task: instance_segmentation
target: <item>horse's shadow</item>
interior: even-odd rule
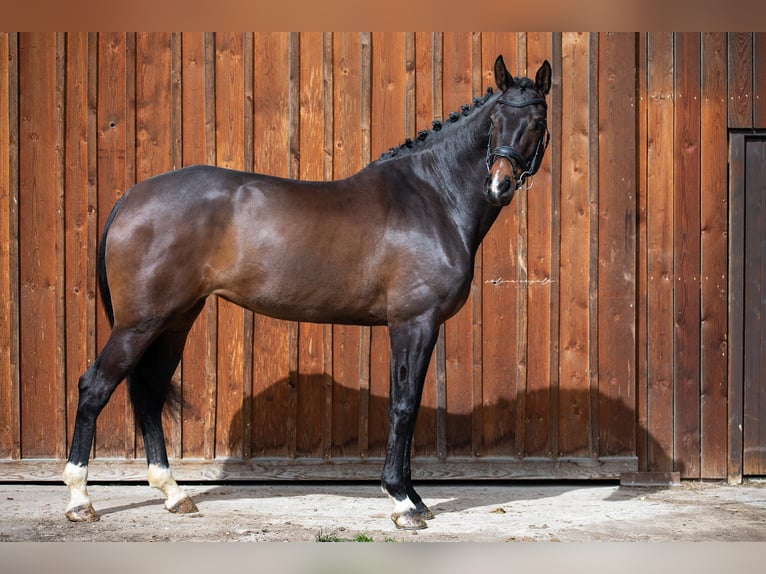
[[[450,430],[450,438],[464,436],[464,445],[470,446],[473,417],[477,415],[504,431],[496,433],[500,438],[484,441],[481,448],[495,452],[514,449],[517,408],[525,409],[523,415],[528,421],[539,415],[533,410],[550,406],[550,392],[541,390],[525,393],[517,406],[516,401],[501,400],[494,404],[480,406],[481,413],[459,414],[438,412],[435,408],[425,405],[421,406],[415,438],[415,455],[413,459],[413,471],[417,478],[418,456],[432,457],[436,448],[434,426],[439,417]],[[434,512],[459,512],[474,507],[475,497],[461,497],[461,486],[489,485],[509,487],[485,490],[492,499],[482,501],[482,505],[503,505],[522,500],[529,501],[555,496],[583,487],[603,483],[603,480],[484,480],[478,481],[446,480],[419,480],[415,479],[415,486],[426,501],[436,493],[441,501],[430,504]],[[236,491],[237,497],[246,491],[248,497],[290,496],[289,491],[273,485],[289,486],[290,480],[249,481],[241,475],[243,458],[235,456],[242,451],[244,433],[251,432],[250,450],[254,453],[262,452],[265,446],[258,442],[266,433],[256,431],[258,414],[268,412],[272,420],[281,416],[275,409],[287,408],[283,397],[289,381],[282,380],[249,398],[247,403],[234,414],[228,426],[229,459],[224,459],[222,475],[237,474],[238,482],[251,484],[257,488]],[[597,408],[619,427],[610,436],[617,436],[618,448],[631,451],[617,455],[628,455],[633,452],[637,441],[643,441],[652,461],[653,470],[668,470],[673,468],[672,460],[660,444],[638,421],[635,411],[622,402],[601,394],[595,397],[588,391],[558,389],[559,419],[564,408],[570,413],[578,413],[579,409]],[[375,455],[382,456],[387,428],[385,416],[389,398],[369,394],[367,412],[382,428],[377,429],[377,439],[370,439],[368,446]],[[359,391],[332,380],[332,401],[358,421]],[[340,433],[342,437],[333,437],[332,453],[351,457],[360,444],[352,424]],[[378,479],[350,477],[346,483],[355,485],[354,496],[385,499],[380,490]],[[300,492],[305,494],[307,486],[312,493],[336,495],[344,481],[303,480],[293,483],[301,485]],[[226,484],[218,484],[196,495],[195,499],[201,502],[232,498],[234,490]],[[297,377],[297,384],[320,390],[315,397],[321,398],[328,379],[322,375]],[[307,417],[316,421],[316,428],[307,430],[314,441],[320,441],[323,401],[319,400],[313,407],[318,410]],[[628,487],[622,487],[608,498],[617,501],[642,494],[645,490]],[[576,422],[568,421],[569,428],[581,421],[588,425],[588,417],[579,412]],[[610,434],[601,420],[601,434]],[[445,497],[445,488],[448,484],[449,495]],[[580,428],[579,434],[590,431]],[[674,470],[683,471],[677,464]]]

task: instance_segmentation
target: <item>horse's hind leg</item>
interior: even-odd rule
[[[187,493],[180,488],[173,477],[169,466],[162,423],[162,412],[171,388],[171,378],[180,361],[188,332],[202,305],[201,304],[184,318],[167,329],[154,340],[144,354],[128,379],[129,392],[136,416],[142,432],[148,467],[148,480],[150,485],[164,493],[166,510],[176,513],[190,513],[197,512],[197,507]]]
[[[75,522],[99,520],[87,491],[87,469],[97,418],[118,385],[130,372],[151,340],[153,333],[151,326],[147,324],[138,329],[115,328],[103,349],[89,369],[80,377],[78,407],[68,462],[62,478],[70,489],[70,499],[66,511],[66,517]]]

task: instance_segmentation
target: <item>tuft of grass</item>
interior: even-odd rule
[[[336,530],[326,531],[320,530],[315,537],[316,542],[374,542],[373,538],[364,534],[358,534],[353,538],[345,538],[339,536]]]
[[[374,542],[373,538],[364,534],[359,534],[352,540],[355,542]]]

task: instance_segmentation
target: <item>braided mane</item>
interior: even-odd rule
[[[380,156],[378,160],[373,161],[370,165],[383,161],[397,157],[403,154],[407,154],[412,153],[418,149],[420,144],[424,143],[428,138],[441,132],[445,128],[457,123],[461,118],[469,116],[478,108],[486,104],[492,96],[495,90],[489,87],[483,97],[474,97],[471,105],[468,104],[461,106],[460,111],[451,112],[448,117],[444,122],[438,120],[432,121],[432,129],[419,131],[415,139],[408,138],[399,146],[391,148]]]

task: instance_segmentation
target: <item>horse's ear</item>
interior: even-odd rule
[[[551,67],[547,59],[545,60],[537,72],[536,75],[535,88],[541,93],[545,95],[549,92],[551,85]]]
[[[501,92],[504,92],[514,84],[513,76],[509,73],[505,65],[502,55],[499,55],[496,60],[494,66],[495,81],[498,88]]]

